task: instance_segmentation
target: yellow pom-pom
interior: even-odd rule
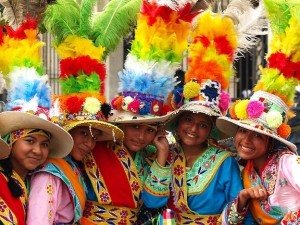
[[[195,97],[199,95],[200,89],[200,85],[198,83],[194,82],[189,82],[184,86],[183,95],[185,99],[190,99]]]
[[[235,113],[235,108],[236,104],[237,104],[242,100],[238,100],[234,102],[231,106],[229,110],[229,113],[232,119],[236,119],[237,121],[238,118],[236,114]]]
[[[278,127],[277,131],[278,135],[285,139],[288,138],[289,134],[290,136],[291,131],[291,127],[288,125],[284,123],[283,123]]]
[[[266,120],[268,127],[270,127],[272,129],[276,128],[276,129],[282,124],[283,120],[282,115],[277,111],[269,111],[266,116]]]
[[[101,107],[101,103],[97,98],[91,97],[87,97],[84,103],[83,108],[86,111],[92,114],[96,114],[101,108],[99,107]]]
[[[248,106],[249,101],[247,98],[246,100],[242,100],[238,102],[235,106],[235,116],[236,114],[237,118],[242,119],[247,119],[248,117],[247,108],[247,104]]]

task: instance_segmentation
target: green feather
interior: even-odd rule
[[[80,9],[79,5],[76,0],[57,0],[55,4],[48,6],[45,13],[44,24],[47,30],[53,35],[55,44],[58,45],[69,35],[73,34],[77,34],[79,30],[80,18]]]
[[[271,0],[264,0],[265,7],[267,12],[267,16],[270,22],[271,27],[273,32],[279,34],[285,32],[286,27],[289,25],[289,21],[291,17],[290,6],[289,2],[291,2],[292,1],[282,0],[275,0],[277,1]]]
[[[77,93],[82,92],[82,93],[87,92],[94,92],[98,93],[101,83],[99,76],[95,73],[91,73],[91,75],[87,75],[83,73],[76,77],[72,76],[71,76],[66,79],[61,81],[62,92],[65,94]]]
[[[80,23],[79,36],[86,37],[88,38],[89,34],[91,31],[91,20],[93,12],[94,7],[98,0],[82,0],[81,4],[80,19]]]
[[[98,46],[100,45],[106,48],[105,54],[104,58],[112,51],[116,48],[119,43],[121,38],[127,34],[130,30],[130,29],[134,27],[137,18],[137,14],[140,10],[141,5],[142,1],[140,0],[111,0],[105,7],[103,12],[99,13],[95,18],[93,22],[92,33],[92,39],[95,40],[95,44]]]

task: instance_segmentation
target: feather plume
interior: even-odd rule
[[[42,22],[44,13],[48,4],[48,0],[32,0],[28,1],[20,0],[0,0],[0,4],[4,6],[4,11],[3,16],[5,20],[7,20],[12,27],[15,28],[21,24],[21,22],[25,20],[27,15],[31,15],[32,17],[36,17],[39,24]]]
[[[263,4],[259,4],[259,6],[254,9],[252,5],[251,0],[234,0],[229,3],[226,9],[223,13],[224,16],[230,17],[233,21],[235,25],[238,35],[238,48],[236,52],[236,56],[241,55],[255,46],[257,41],[257,35],[266,35],[268,30],[268,25],[267,21],[264,17],[265,12],[264,11]]]
[[[98,0],[84,0],[81,2],[80,19],[80,26],[78,34],[82,37],[88,37],[90,32],[91,32],[91,20],[93,12],[93,9],[97,1]]]
[[[4,7],[3,16],[3,17],[7,22],[8,20],[9,25],[15,28],[24,20],[23,14],[22,1],[18,0],[0,0],[0,4]]]
[[[105,51],[105,56],[110,52],[116,48],[122,36],[126,35],[136,22],[137,14],[140,10],[141,2],[140,0],[112,0],[105,6],[104,11],[95,16],[93,23],[92,34],[92,39],[96,40],[95,42],[97,46],[102,45],[100,46],[105,46],[106,50]]]
[[[267,57],[268,64],[268,68],[261,68],[262,76],[255,88],[255,90],[262,90],[273,93],[278,96],[290,107],[293,102],[296,84],[297,86],[300,81],[300,43],[299,39],[300,31],[300,19],[299,12],[300,5],[299,1],[291,0],[280,0],[274,1],[268,0],[264,0],[268,18],[270,22],[270,26],[272,30],[273,38],[270,45],[271,47]]]
[[[46,28],[54,37],[55,45],[59,45],[67,36],[77,34],[79,30],[80,18],[80,7],[76,0],[57,0],[55,4],[49,5],[45,13],[44,24]]]

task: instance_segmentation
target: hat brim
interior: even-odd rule
[[[219,129],[226,134],[230,135],[230,136],[234,137],[237,131],[238,127],[242,127],[249,130],[254,131],[258,133],[266,135],[275,139],[287,146],[291,151],[295,152],[297,151],[297,147],[292,143],[281,137],[275,133],[271,131],[266,129],[262,130],[260,129],[255,126],[259,124],[253,120],[247,119],[249,120],[237,120],[222,116],[217,119],[216,124],[218,128]]]
[[[173,112],[166,122],[166,124],[165,129],[170,131],[174,132],[178,123],[179,116],[183,113],[185,112],[200,113],[207,114],[205,115],[217,117],[221,116],[221,114],[208,107],[201,104],[199,104],[196,102],[189,102],[185,104],[178,109]]]
[[[68,155],[71,151],[73,147],[73,140],[71,135],[66,131],[62,128],[55,124],[49,121],[34,115],[25,112],[13,111],[8,111],[0,113],[0,131],[1,137],[16,130],[23,129],[41,129],[51,133],[51,138],[49,147],[50,149],[48,156],[54,158],[62,158]]]
[[[172,113],[162,116],[157,116],[141,115],[126,111],[123,111],[113,110],[111,115],[108,120],[112,123],[116,124],[135,123],[163,123],[168,120]]]
[[[4,140],[0,139],[0,159],[3,159],[8,157],[10,153],[10,150],[9,146]]]
[[[107,141],[112,140],[116,141],[121,142],[124,136],[123,132],[121,129],[114,125],[106,122],[101,121],[89,120],[82,120],[84,121],[71,122],[68,124],[64,126],[64,129],[68,131],[69,131],[74,128],[80,126],[86,126],[97,129],[103,132],[101,136],[96,140],[101,141]]]

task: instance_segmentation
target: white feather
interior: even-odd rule
[[[267,21],[264,16],[264,11],[262,2],[258,7],[254,8],[253,7],[250,1],[240,0],[234,0],[229,3],[226,9],[223,13],[224,16],[230,17],[233,21],[237,30],[238,36],[238,48],[236,52],[236,56],[241,55],[256,45],[258,35],[267,35],[267,29],[268,25]]]
[[[0,71],[0,94],[2,94],[6,86],[6,83],[4,77],[3,79],[3,75]]]
[[[50,110],[49,111],[49,117],[51,118],[55,117],[59,118],[61,114],[60,106],[58,97],[53,103],[53,104]]]
[[[9,24],[11,26],[14,28],[15,28],[19,25],[20,25],[23,19],[23,11],[22,4],[21,4],[23,0],[0,0],[0,4],[4,7],[3,16],[3,17]]]

